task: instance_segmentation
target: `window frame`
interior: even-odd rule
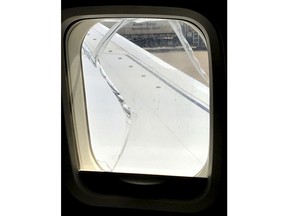
[[[69,148],[72,171],[70,178],[72,183],[69,187],[72,194],[83,202],[95,206],[104,206],[158,210],[186,212],[197,212],[207,207],[214,201],[220,181],[221,165],[221,148],[223,141],[215,140],[214,133],[214,107],[213,76],[215,65],[220,56],[220,50],[218,38],[215,30],[211,23],[203,16],[196,12],[187,9],[179,8],[124,6],[99,7],[79,8],[65,9],[62,14],[62,100],[65,124]],[[194,178],[166,177],[159,178],[154,176],[126,174],[78,172],[79,162],[76,149],[77,143],[75,133],[73,112],[71,106],[71,97],[69,87],[70,61],[71,63],[70,50],[67,51],[68,43],[67,41],[73,28],[80,22],[86,22],[91,19],[114,18],[112,17],[123,18],[127,17],[156,18],[170,18],[183,20],[194,24],[202,31],[206,38],[208,49],[209,47],[210,95],[210,139],[213,143],[210,147],[210,174],[206,182],[197,183],[198,179]],[[152,181],[157,182],[167,181],[169,186],[184,183],[186,186],[191,184],[202,185],[202,190],[200,192],[187,197],[174,197],[167,194],[169,198],[161,197],[157,197],[152,193],[149,199],[153,204],[147,206],[143,201],[147,200],[146,192],[143,192],[144,197],[132,197],[136,194],[121,194],[121,191],[113,192],[97,191],[91,184],[91,180],[95,178],[102,179],[102,184],[110,179],[112,183],[114,180],[125,179],[129,182],[142,181],[143,185]],[[81,64],[81,49],[82,41],[80,41],[75,50],[78,55],[72,57],[80,60],[77,64]],[[87,31],[83,31],[83,35],[79,37],[84,38],[87,32],[93,25],[92,23],[89,29],[87,26]],[[126,188],[132,188],[139,187],[132,184],[126,184]],[[178,200],[171,209],[170,202],[175,199]],[[110,201],[106,200],[108,196]],[[144,190],[147,190],[147,185]]]

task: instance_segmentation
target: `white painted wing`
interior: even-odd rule
[[[115,95],[101,73],[100,69],[89,59],[87,53],[83,52],[82,63],[91,147],[95,159],[101,168],[105,171],[181,176],[195,176],[202,170],[208,158],[210,125],[209,108],[209,88],[141,48],[116,33],[100,57],[100,63],[107,76],[119,92],[132,113],[129,119],[123,109],[123,105]],[[108,30],[104,25],[98,23],[88,33],[84,41],[93,57],[98,43]]]

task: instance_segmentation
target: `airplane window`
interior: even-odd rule
[[[74,113],[85,111],[86,115],[82,118],[87,118],[87,124],[75,126],[78,132],[87,129],[88,137],[86,142],[78,142],[78,150],[80,165],[79,170],[106,172],[146,174],[177,176],[200,177],[207,178],[210,144],[209,51],[206,38],[200,29],[195,25],[189,22],[170,19],[126,18],[118,19],[102,19],[96,21],[83,40],[81,57],[82,65],[82,75],[76,74],[72,77],[74,101]],[[77,103],[77,97],[80,93],[84,95],[84,104]],[[77,84],[82,78],[83,90]],[[78,140],[82,139],[80,134]]]

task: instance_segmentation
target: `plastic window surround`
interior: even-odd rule
[[[72,61],[70,64],[70,71],[69,76],[71,93],[72,102],[71,100],[72,109],[72,113],[74,121],[74,127],[77,134],[76,136],[78,140],[76,142],[78,154],[78,166],[82,168],[85,163],[85,170],[101,170],[98,166],[96,162],[97,161],[93,154],[90,143],[91,143],[89,132],[88,122],[87,118],[86,109],[85,95],[84,91],[82,71],[82,66],[78,64],[81,62],[81,57],[78,52],[79,46],[76,41],[81,41],[82,42],[84,38],[83,35],[85,36],[89,29],[99,21],[91,19],[80,22],[73,30],[69,37],[67,49],[68,56],[68,60]],[[194,64],[203,78],[208,81],[205,72],[201,72],[201,68],[197,67],[198,65],[196,64],[194,59],[189,56],[192,62],[194,60]],[[175,29],[177,26],[174,21],[170,21],[170,25]],[[208,45],[209,43],[208,37],[205,37]],[[208,54],[209,52],[209,46],[208,47]]]
[[[78,146],[76,141],[86,142],[84,150],[88,155],[92,155],[89,146],[89,136],[87,128],[87,119],[85,115],[85,103],[83,99],[83,81],[81,75],[81,50],[82,42],[87,32],[96,23],[93,19],[117,17],[118,18],[134,17],[149,18],[168,18],[184,20],[193,23],[198,26],[206,37],[207,47],[210,50],[210,41],[214,50],[213,57],[217,57],[217,53],[219,49],[216,32],[209,22],[203,16],[185,9],[176,10],[172,8],[160,9],[148,7],[137,8],[133,7],[125,7],[126,15],[122,7],[112,7],[72,9],[63,14],[62,23],[64,46],[65,52],[62,53],[64,64],[62,64],[62,76],[63,84],[62,88],[65,123],[67,131],[67,136],[73,172],[79,189],[77,189],[79,196],[87,196],[87,193],[79,181],[79,177],[76,177],[79,170],[79,162],[82,157],[76,154]],[[190,200],[183,202],[177,202],[174,206],[174,211],[187,212],[195,212],[205,208],[212,203],[216,193],[215,186],[219,185],[219,179],[221,156],[220,143],[216,142],[211,144],[209,159],[209,184],[207,188],[200,198]],[[211,52],[209,52],[210,90],[210,125],[210,139],[213,140],[213,98],[211,93],[213,89],[212,68]],[[169,200],[163,200],[151,201],[157,203],[152,209],[159,210],[165,210],[169,209],[170,201]],[[120,207],[129,207],[130,205],[125,202],[126,198],[120,197],[110,201],[109,206]],[[97,201],[96,197],[100,198],[97,194],[91,195],[90,192],[85,202],[95,205],[100,205],[108,206],[100,199]],[[134,201],[134,208],[141,208],[148,209],[140,201]],[[71,95],[71,87],[76,88],[80,88],[79,94],[75,95]],[[80,79],[80,85],[73,86],[70,81],[74,79]],[[76,105],[78,110],[82,111],[82,115],[75,115],[74,111]],[[95,160],[93,157],[84,159],[90,161],[92,165]],[[79,28],[77,34],[71,34],[75,27]],[[129,11],[138,12],[128,14]],[[92,168],[98,165],[94,164]]]

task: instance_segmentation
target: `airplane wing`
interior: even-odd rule
[[[195,176],[200,173],[208,159],[210,134],[209,93],[209,88],[185,73],[165,62],[116,33],[110,40],[97,61],[95,57],[97,45],[110,29],[98,22],[88,33],[83,41],[82,60],[83,76],[85,89],[86,107],[89,127],[90,143],[94,158],[103,171],[110,171],[124,173],[136,173],[181,176]]]

